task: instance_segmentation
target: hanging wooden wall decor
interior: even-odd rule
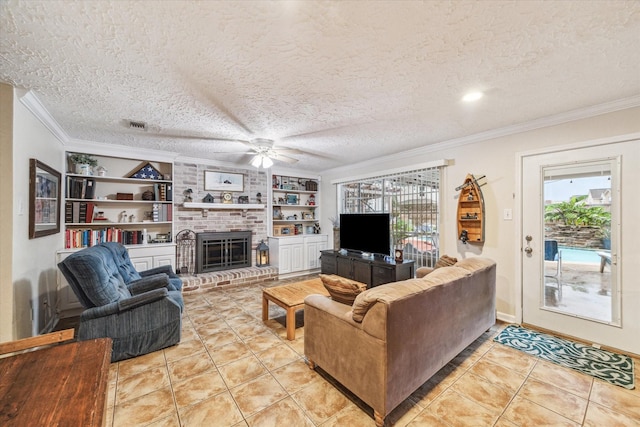
[[[472,243],[477,243],[481,244],[484,242],[485,228],[484,224],[485,214],[483,194],[480,187],[485,184],[479,184],[478,181],[485,178],[486,174],[476,179],[473,174],[468,174],[465,179],[464,183],[454,190],[460,191],[457,210],[458,238],[463,244]]]

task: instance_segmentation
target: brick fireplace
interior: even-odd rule
[[[224,286],[233,286],[277,279],[279,273],[275,267],[255,268],[255,245],[262,240],[267,240],[267,209],[250,210],[221,208],[221,193],[204,189],[204,171],[218,171],[243,174],[243,192],[233,192],[234,202],[240,196],[247,196],[250,203],[258,203],[258,193],[262,194],[262,203],[266,203],[266,198],[268,193],[267,176],[264,170],[231,168],[184,162],[174,162],[174,229],[176,234],[184,230],[192,230],[197,236],[201,234],[245,232],[249,234],[249,243],[241,245],[242,251],[247,257],[247,262],[241,266],[234,261],[226,262],[229,269],[207,268],[195,269],[196,276],[183,277],[184,291],[196,291],[205,288]],[[214,202],[209,209],[184,208],[184,193],[186,189],[191,189],[192,202],[201,202],[209,194],[214,197]],[[207,248],[216,253],[215,245]],[[200,245],[196,241],[196,248]]]

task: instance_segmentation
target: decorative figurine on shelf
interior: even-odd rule
[[[98,176],[104,177],[107,176],[107,170],[104,166],[100,166],[96,168],[95,171],[96,172]]]
[[[126,211],[121,211],[120,215],[119,216],[119,221],[120,223],[124,223],[128,221],[127,220],[128,216]]]
[[[202,200],[203,203],[214,203],[214,196],[212,196],[209,192]]]
[[[472,191],[469,191],[467,198],[468,201],[472,201],[474,200],[474,196]]]
[[[153,201],[155,197],[154,192],[150,190],[147,190],[143,192],[141,198],[146,201]]]
[[[262,202],[262,195],[259,191],[256,195],[256,202],[259,204],[263,203]]]
[[[233,202],[233,196],[231,192],[222,192],[221,196],[222,200],[222,203],[227,204],[232,204]]]
[[[314,194],[310,194],[307,201],[307,205],[311,206],[315,206],[315,196]]]
[[[192,195],[193,191],[192,189],[185,189],[183,193],[185,203],[190,202],[192,202],[192,198],[191,193]]]
[[[136,218],[134,214],[130,215],[128,218],[130,223],[132,223],[136,221]]]

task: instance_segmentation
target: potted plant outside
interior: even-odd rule
[[[90,155],[82,153],[75,153],[70,156],[71,161],[74,165],[76,173],[84,175],[92,175],[92,168],[98,165],[97,160]]]

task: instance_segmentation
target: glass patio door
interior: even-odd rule
[[[633,325],[640,316],[628,308],[634,298],[624,301],[624,295],[634,295],[640,288],[637,283],[625,283],[628,294],[622,292],[622,259],[619,250],[622,234],[620,205],[624,194],[621,189],[622,171],[622,160],[632,161],[640,155],[634,142],[606,145],[606,151],[598,146],[521,156],[522,226],[521,230],[522,246],[521,270],[522,274],[522,317],[523,323],[595,343],[636,352],[640,346],[639,339],[633,331]],[[624,172],[637,179],[638,172],[627,167]],[[630,225],[628,232],[637,234],[635,222]]]

